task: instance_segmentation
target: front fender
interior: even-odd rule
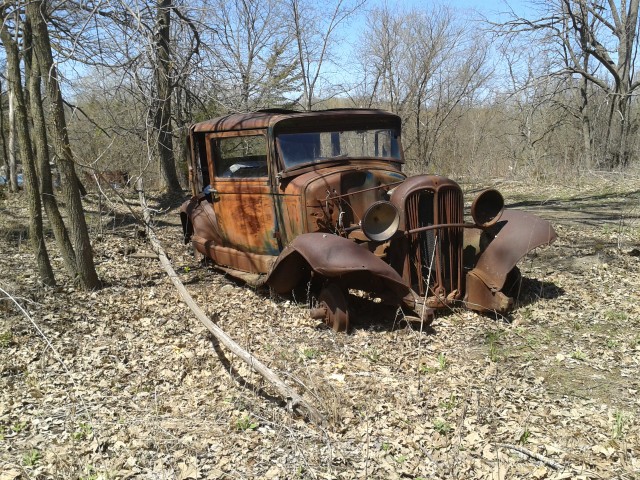
[[[477,249],[475,267],[468,273],[478,278],[492,291],[497,292],[503,288],[509,272],[515,267],[519,260],[536,247],[549,244],[556,240],[557,236],[551,224],[547,221],[534,215],[517,210],[505,210],[500,219],[494,226],[479,235],[480,246],[471,246],[468,238],[474,237],[473,231],[465,239],[466,249]]]
[[[299,235],[280,254],[268,276],[267,283],[278,293],[289,292],[299,285],[308,282],[313,273],[335,281],[345,288],[353,288],[383,295],[387,298],[392,297],[399,303],[410,293],[410,289],[394,269],[367,249],[348,239],[331,234],[318,232]]]

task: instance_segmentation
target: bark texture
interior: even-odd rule
[[[29,209],[29,236],[31,247],[36,257],[40,279],[45,285],[55,285],[55,281],[44,239],[42,212],[37,179],[35,164],[31,147],[27,114],[21,80],[20,67],[20,61],[18,47],[7,28],[7,24],[3,21],[0,34],[6,53],[7,67],[7,74],[10,92],[15,102],[14,119],[23,169],[24,186],[27,194]]]
[[[57,70],[53,60],[48,29],[44,17],[45,3],[40,0],[36,0],[27,4],[26,9],[27,17],[31,25],[33,38],[33,49],[42,73],[50,105],[50,115],[52,123],[53,142],[57,163],[61,176],[61,188],[68,212],[70,236],[76,253],[76,265],[79,284],[86,289],[96,289],[100,287],[101,283],[97,275],[93,261],[92,251],[82,204],[81,196],[68,135],[62,97],[58,80]]]

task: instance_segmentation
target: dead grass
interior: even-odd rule
[[[124,210],[114,205],[94,228],[97,268],[107,287],[97,292],[79,292],[61,281],[58,289],[43,289],[35,282],[33,259],[26,244],[13,234],[0,234],[0,286],[27,310],[33,324],[6,299],[0,300],[0,478],[411,478],[636,478],[640,477],[639,399],[640,381],[640,258],[630,253],[640,246],[639,183],[542,187],[508,183],[500,186],[508,202],[552,219],[560,235],[557,243],[525,259],[521,266],[524,277],[520,308],[509,318],[492,319],[461,310],[441,314],[427,333],[400,321],[393,310],[362,307],[351,335],[336,335],[308,317],[305,301],[271,297],[268,291],[255,291],[198,265],[180,242],[176,210],[159,217],[158,231],[178,273],[198,302],[240,343],[275,370],[325,414],[328,424],[316,427],[289,415],[264,382],[214,344],[204,327],[188,315],[155,261],[130,256],[147,249]],[[6,216],[13,197],[1,201],[0,232],[17,231],[16,218]],[[48,346],[34,328],[34,322],[52,345]]]

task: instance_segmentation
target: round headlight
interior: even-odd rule
[[[361,226],[364,233],[370,240],[378,242],[383,242],[388,240],[395,234],[398,229],[400,218],[397,208],[389,202],[385,201],[378,201],[370,206],[365,213],[361,222]]]
[[[494,189],[488,189],[483,191],[476,197],[471,206],[471,215],[476,225],[483,228],[489,227],[495,224],[501,217],[504,207],[504,200],[500,192]]]

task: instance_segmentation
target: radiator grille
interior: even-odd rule
[[[462,227],[451,227],[424,231],[411,235],[409,242],[409,270],[411,277],[412,288],[419,294],[424,295],[428,284],[430,295],[447,296],[453,291],[461,292],[463,274],[462,267]],[[453,187],[445,187],[436,191],[428,190],[419,191],[408,197],[405,207],[407,230],[433,225],[463,223],[463,203],[461,191]]]

